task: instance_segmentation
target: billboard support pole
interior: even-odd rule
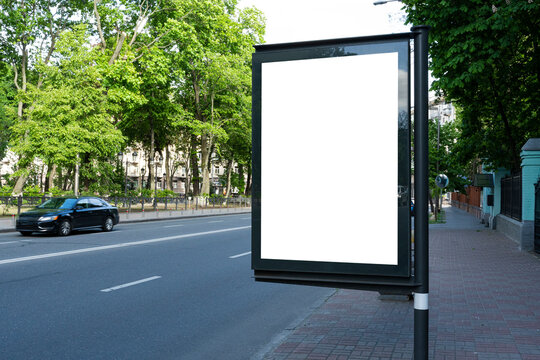
[[[414,236],[415,246],[415,277],[419,284],[414,294],[414,360],[428,360],[428,352],[429,308],[428,304],[429,282],[429,267],[428,228],[429,224],[428,213],[428,196],[429,186],[428,182],[429,170],[428,154],[429,150],[428,142],[428,35],[430,27],[422,25],[410,28],[414,35],[414,145],[415,153],[414,160],[415,172],[414,176],[415,198]]]

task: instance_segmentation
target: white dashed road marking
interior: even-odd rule
[[[152,277],[151,277],[132,282],[124,284],[101,290],[99,291],[104,292],[109,292],[128,287],[136,285],[143,283],[161,278],[161,276],[154,276]]]
[[[248,252],[247,252],[231,256],[228,258],[233,259],[237,258],[251,254],[251,251],[250,251]]]

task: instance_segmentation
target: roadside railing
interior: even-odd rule
[[[247,208],[251,207],[251,198],[245,197],[188,197],[184,196],[170,197],[126,197],[111,196],[107,197],[99,197],[118,208],[123,213],[172,210],[193,210],[219,208]],[[0,196],[0,215],[17,215],[39,205],[52,197],[50,196]]]
[[[501,214],[521,222],[522,218],[522,179],[521,172],[512,176],[504,177],[506,178],[501,179]]]
[[[462,202],[455,200],[451,200],[451,205],[458,208],[466,211],[469,213],[473,214],[476,218],[481,219],[482,217],[482,208]]]

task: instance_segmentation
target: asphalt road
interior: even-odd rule
[[[245,214],[225,216],[149,222],[119,225],[110,233],[95,231],[79,232],[65,238],[49,235],[22,236],[17,233],[0,234],[0,359],[235,359],[257,359],[293,324],[301,319],[334,292],[329,289],[273,284],[254,283],[250,266],[250,216]]]

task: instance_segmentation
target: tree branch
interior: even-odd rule
[[[143,22],[148,20],[149,16],[150,16],[154,13],[151,13],[147,18],[147,13],[149,6],[148,2],[144,1],[139,5],[140,14],[133,32],[133,35],[131,41],[129,42],[129,46],[132,46],[136,39],[140,31],[140,27]],[[143,11],[143,3],[146,3],[146,7]]]
[[[144,45],[136,50],[136,52],[138,52],[142,50],[143,48],[147,48],[147,49],[152,46],[164,36],[168,34],[173,29],[169,29],[169,30],[156,38],[151,42],[148,44]],[[145,54],[142,54],[138,56],[132,61],[134,62],[142,57]]]
[[[18,82],[18,72],[17,68],[15,64],[12,64],[12,67],[14,71],[14,83],[17,89],[17,90],[21,90],[19,85]]]
[[[121,32],[120,37],[117,43],[117,45],[113,54],[111,58],[110,59],[108,64],[111,65],[115,62],[119,55],[126,37],[126,33],[125,32]]]
[[[97,9],[97,3],[101,0],[94,0],[94,14],[95,14],[98,31],[102,45],[102,52],[105,50],[106,46],[106,44],[101,27],[100,17],[99,13]]]

